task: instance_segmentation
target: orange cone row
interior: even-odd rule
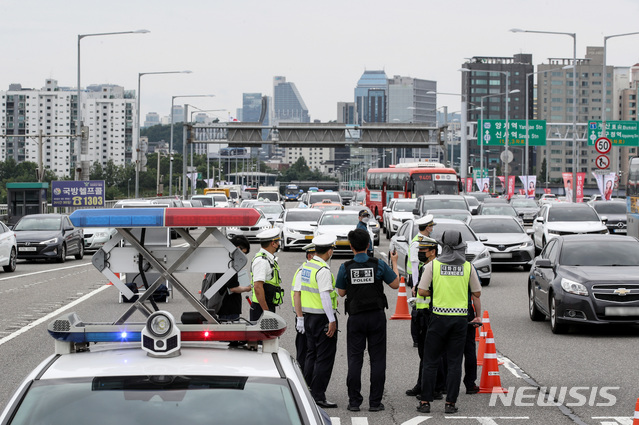
[[[633,425],[639,425],[639,399],[638,397],[636,404],[633,420]]]
[[[486,333],[485,351],[480,382],[480,389],[479,393],[507,393],[507,390],[501,386],[501,382],[494,338],[492,330],[490,328]]]

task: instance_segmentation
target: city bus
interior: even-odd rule
[[[366,194],[366,204],[380,221],[383,222],[383,209],[392,198],[415,198],[421,195],[444,194],[458,195],[460,191],[461,180],[454,169],[446,168],[443,164],[435,162],[415,162],[398,164],[389,168],[376,168],[368,169],[365,188]]]
[[[626,184],[627,212],[627,235],[639,238],[639,157],[633,157],[629,160],[628,177]]]

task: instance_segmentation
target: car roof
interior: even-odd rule
[[[464,199],[464,195],[445,195],[441,194],[439,195],[420,195],[420,198],[427,199]]]
[[[561,202],[555,202],[557,203],[553,203],[545,204],[549,207],[556,208],[568,208],[572,207],[581,208],[592,208],[591,206],[585,203]]]
[[[349,215],[357,215],[359,214],[358,211],[354,210],[328,210],[330,211],[325,211],[324,214],[328,214],[332,215],[336,214]]]

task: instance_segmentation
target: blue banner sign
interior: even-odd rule
[[[105,181],[52,181],[52,207],[104,207],[105,201]]]

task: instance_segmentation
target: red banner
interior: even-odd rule
[[[512,175],[508,177],[508,199],[511,199],[514,194],[515,188],[516,176],[512,176]]]
[[[473,178],[471,177],[469,177],[464,180],[466,180],[465,182],[466,192],[472,192],[473,190]]]
[[[578,172],[580,173],[576,173],[577,183],[576,192],[577,202],[583,202],[583,192],[585,177],[585,173],[583,172]]]
[[[552,193],[550,188],[545,188],[543,189],[545,194],[550,194]]]

